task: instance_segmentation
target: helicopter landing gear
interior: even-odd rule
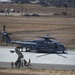
[[[65,53],[65,51],[62,51],[62,53]]]
[[[26,52],[31,52],[31,49],[27,48],[26,47]]]

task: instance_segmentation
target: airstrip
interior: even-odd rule
[[[30,58],[31,60],[31,64],[32,64],[31,68],[37,68],[52,69],[67,70],[75,70],[75,51],[68,50],[65,54],[57,53],[42,53],[28,52],[23,52],[24,58],[25,59],[28,61]],[[11,65],[11,62],[15,62],[16,61],[18,56],[17,55],[14,51],[14,53],[9,52],[12,51],[16,50],[15,49],[15,47],[0,47],[0,67],[9,67],[10,69]]]

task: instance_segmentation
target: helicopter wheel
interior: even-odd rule
[[[26,52],[30,52],[31,50],[28,48],[26,48]]]
[[[37,50],[36,52],[39,53],[41,52]]]
[[[62,53],[65,53],[63,50]]]
[[[32,50],[26,50],[26,52],[30,52]]]

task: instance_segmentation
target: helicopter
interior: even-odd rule
[[[10,38],[8,33],[6,31],[2,31],[4,32],[1,32],[1,35],[2,33],[6,41],[6,43],[11,44],[17,44],[21,46],[19,47],[25,47],[26,48],[26,52],[36,51],[37,52],[48,52],[48,53],[52,52],[56,52],[61,51],[63,53],[65,53],[66,49],[64,45],[62,43],[58,42],[52,38],[50,37],[48,36],[50,35],[43,36],[45,37],[40,37],[40,39],[33,40],[23,41],[15,41],[10,39],[12,38]]]

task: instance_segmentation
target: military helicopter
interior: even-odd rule
[[[36,40],[22,41],[14,41],[10,39],[9,35],[6,31],[2,31],[4,32],[1,32],[6,39],[5,38],[6,42],[6,43],[13,44],[17,44],[21,46],[21,47],[25,47],[26,48],[26,52],[34,51],[39,52],[48,52],[48,53],[52,52],[56,52],[61,51],[63,53],[65,53],[66,49],[63,44],[62,44],[59,42],[58,42],[52,38],[50,37],[48,36],[50,35],[43,36],[45,37],[39,37],[41,38]]]

